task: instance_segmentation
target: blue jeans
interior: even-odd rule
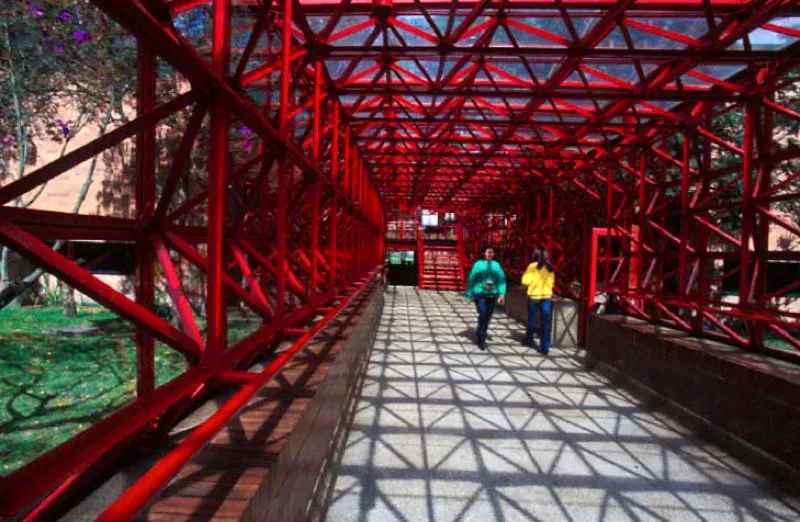
[[[491,319],[497,300],[497,295],[475,295],[475,302],[479,317],[478,319],[477,340],[478,344],[484,344],[486,341],[489,323]]]
[[[534,346],[534,334],[538,335],[540,339],[540,351],[543,353],[548,353],[550,348],[551,334],[552,299],[528,299],[528,306],[527,330],[524,343],[529,345]]]

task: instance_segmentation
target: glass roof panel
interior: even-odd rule
[[[532,34],[517,27],[511,26],[513,27],[509,27],[510,32],[519,46],[525,48],[561,48],[566,47],[561,43]]]
[[[578,34],[581,38],[585,37],[594,26],[600,18],[599,16],[600,12],[593,12],[570,13],[570,18]]]
[[[650,76],[658,67],[658,65],[654,63],[641,63],[640,65],[645,76]]]
[[[568,77],[561,83],[577,83],[581,85],[584,85],[583,80],[580,75],[577,71],[572,71]]]
[[[450,74],[454,67],[457,63],[457,60],[453,59],[446,59],[443,61],[442,76],[442,80]]]
[[[403,16],[398,16],[397,19],[406,24],[414,27],[434,37],[436,36],[425,18],[421,15],[405,15]],[[407,45],[416,46],[433,46],[434,43],[422,37],[407,31],[399,27],[394,28],[400,33]]]
[[[328,72],[330,76],[333,80],[338,80],[344,73],[347,67],[350,62],[349,60],[326,60],[325,62]]]
[[[629,26],[628,30],[635,48],[640,49],[681,49],[687,47],[691,44],[680,40],[681,37],[699,40],[709,32],[706,17],[630,17],[633,21],[651,26],[657,30],[661,29],[674,34],[675,36],[657,34],[647,30]]]
[[[708,24],[705,17],[650,17],[646,18],[633,18],[649,25],[681,35],[690,37],[695,39],[699,39],[708,33]]]
[[[680,77],[682,83],[687,86],[702,87],[710,87],[714,85],[707,81],[694,77],[690,75],[685,74]],[[674,82],[670,84],[669,83],[668,87],[676,87]]]
[[[727,47],[727,49],[732,50],[743,50],[745,47],[744,43],[744,39],[740,38],[734,42],[734,43]]]
[[[384,45],[384,40],[386,41],[385,45],[392,46],[402,46],[403,44],[400,39],[403,38],[403,40],[406,44],[413,45],[406,39],[406,35],[413,36],[408,33],[397,31],[401,34],[399,39],[394,30],[383,30],[373,42],[372,45],[374,47],[378,46],[379,47]]]
[[[529,63],[538,81],[543,82],[548,81],[556,68],[557,63],[535,62],[537,63]]]
[[[628,30],[635,49],[668,49],[675,50],[684,49],[688,47],[687,43],[682,42],[635,28],[629,26]]]
[[[597,45],[597,48],[606,49],[627,49],[628,47],[621,30],[618,26],[615,26],[613,30]]]
[[[781,49],[796,42],[799,39],[792,36],[775,32],[761,28],[757,28],[749,33],[748,37],[752,48],[756,50]]]
[[[490,43],[490,47],[513,47],[512,43],[506,31],[502,26],[498,26],[492,39]]]
[[[786,17],[779,17],[774,19],[769,22],[772,24],[778,25],[780,26],[789,28],[800,29],[800,16],[790,16]]]
[[[333,42],[333,46],[353,46],[364,45],[369,36],[375,27],[367,27]],[[369,16],[355,15],[346,15],[341,17],[333,32],[334,35],[341,30],[350,28],[365,21],[369,20]]]
[[[648,101],[649,104],[656,106],[665,110],[669,110],[675,107],[682,102],[677,101],[663,100],[654,100],[652,101]],[[637,107],[642,108],[638,106],[638,104]]]
[[[729,78],[745,68],[745,66],[740,64],[704,64],[695,68],[694,70],[721,80],[725,80]]]
[[[638,82],[639,78],[635,66],[631,63],[608,64],[604,64],[594,64],[591,66],[595,69],[622,81],[627,83],[634,84]]]
[[[483,30],[470,34],[467,38],[463,38],[456,43],[456,46],[461,47],[468,47],[474,45],[477,40],[482,37],[486,30],[490,30],[493,28],[490,27]],[[468,33],[491,18],[488,16],[478,16],[464,33]],[[454,24],[454,29],[458,27],[460,23],[460,21]]]
[[[563,19],[558,11],[545,11],[541,14],[549,13],[552,16],[521,17],[521,22],[568,40],[572,40],[572,37]]]
[[[326,15],[313,15],[305,17],[309,26],[313,32],[317,34],[323,30],[326,26],[331,17]]]
[[[420,68],[415,61],[411,60],[400,60],[396,62],[398,66],[419,77],[420,78],[425,79],[425,74]]]
[[[531,82],[531,76],[529,71],[521,61],[510,61],[506,62],[496,62],[492,64],[505,72],[518,78],[523,81],[527,82]]]
[[[429,60],[425,59],[420,61],[422,67],[427,73],[431,78],[436,79],[437,77],[439,66],[438,60]]]

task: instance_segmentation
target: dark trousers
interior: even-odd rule
[[[528,306],[527,329],[525,339],[525,344],[532,346],[534,345],[534,333],[540,338],[540,350],[544,353],[548,353],[550,348],[551,336],[552,312],[552,299],[528,299]]]
[[[484,344],[486,341],[489,323],[496,305],[497,296],[477,295],[475,298],[476,307],[478,312],[478,319],[477,340],[478,344]]]

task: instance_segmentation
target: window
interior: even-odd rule
[[[438,214],[429,212],[430,211],[423,210],[421,218],[423,227],[430,226],[434,226],[432,227],[438,226]]]

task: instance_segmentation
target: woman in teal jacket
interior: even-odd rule
[[[478,314],[477,345],[482,350],[486,350],[486,341],[488,328],[496,303],[504,304],[506,290],[506,281],[505,274],[499,262],[494,260],[494,248],[486,247],[484,251],[484,259],[478,260],[473,266],[468,279],[466,293],[467,297],[474,298]]]

